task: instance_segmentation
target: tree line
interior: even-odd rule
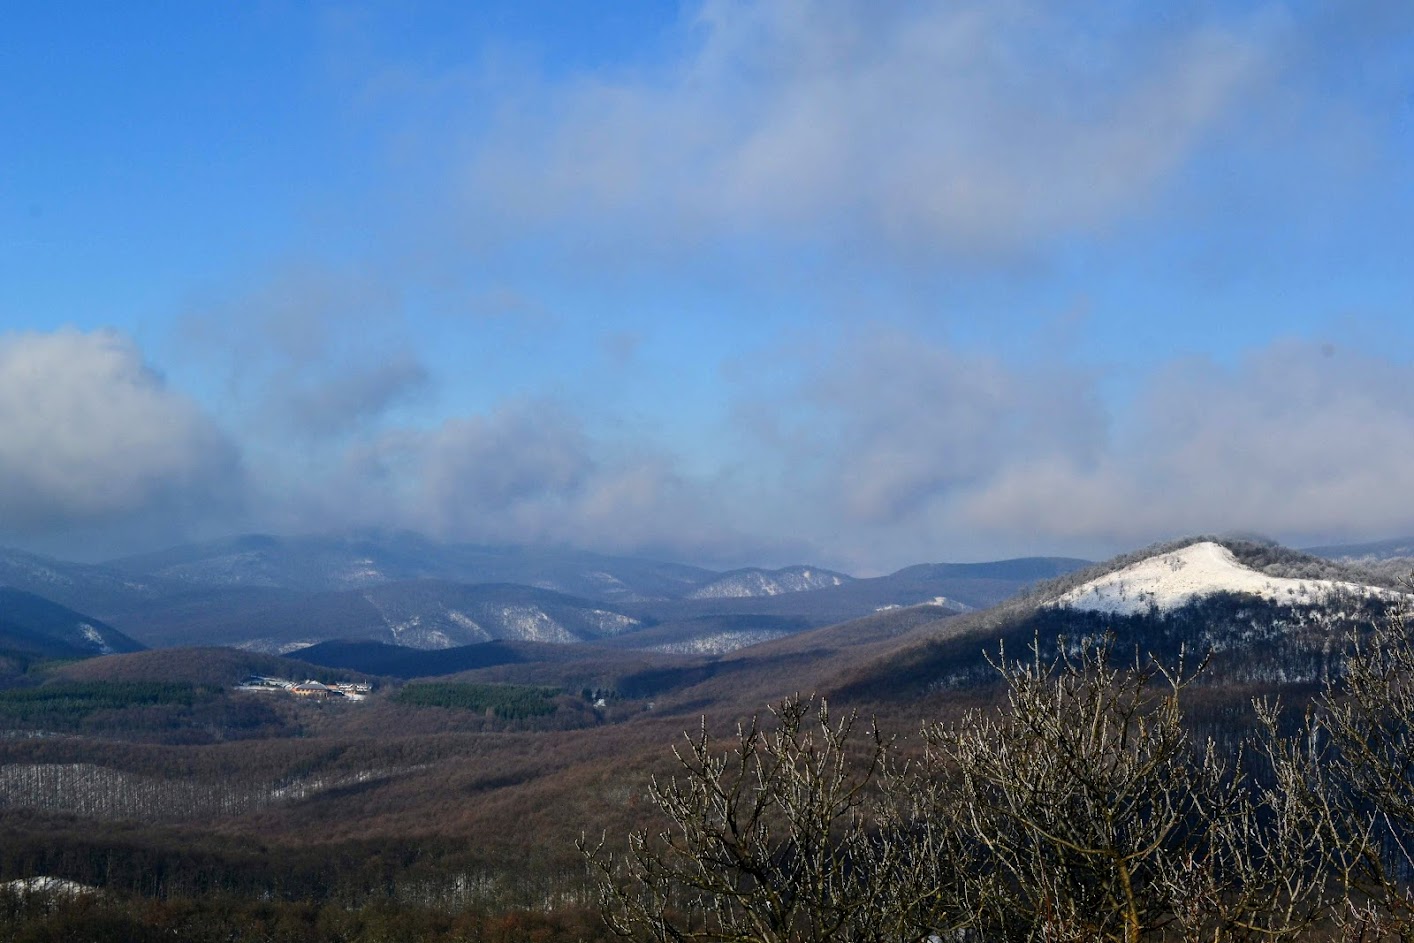
[[[558,688],[527,685],[443,682],[408,683],[398,691],[394,698],[397,703],[421,707],[442,707],[484,712],[502,719],[514,720],[553,714],[557,708],[555,698],[562,693]]]

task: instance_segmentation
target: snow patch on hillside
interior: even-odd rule
[[[1162,612],[1174,610],[1207,596],[1222,592],[1253,595],[1286,606],[1320,605],[1337,594],[1370,595],[1397,595],[1388,591],[1357,583],[1323,580],[1303,580],[1270,576],[1242,565],[1226,547],[1206,540],[1169,553],[1154,556],[1092,580],[1062,594],[1051,605],[1118,615],[1143,614],[1155,608]]]
[[[610,611],[594,609],[582,612],[585,619],[597,628],[599,633],[605,635],[616,635],[640,626],[642,622],[624,614]]]
[[[0,581],[1,586],[6,582],[14,583],[17,587],[24,582],[32,582],[45,583],[58,586],[72,586],[75,582],[73,578],[48,566],[22,558],[11,556],[7,553],[4,557],[0,557],[0,567],[14,575],[7,581]]]
[[[887,604],[875,607],[875,612],[891,611],[929,606],[941,607],[953,610],[958,613],[964,613],[973,611],[973,607],[948,597],[939,595],[921,602],[909,604]]]
[[[504,606],[501,611],[501,621],[508,631],[513,633],[512,637],[527,641],[558,643],[574,643],[580,640],[541,609],[534,606]]]
[[[729,630],[661,644],[648,650],[664,653],[675,654],[721,655],[749,646],[783,637],[792,633],[775,630],[760,629],[756,630]]]
[[[94,645],[101,654],[113,654],[114,650],[97,628],[89,623],[80,623],[78,627],[85,638]]]
[[[451,622],[466,632],[469,638],[479,641],[487,641],[493,638],[492,634],[487,631],[474,619],[465,613],[458,610],[447,610],[446,615]]]
[[[274,587],[280,584],[264,554],[257,550],[231,553],[170,565],[159,570],[158,574],[164,578],[199,584],[203,583],[227,586],[257,586]]]
[[[753,598],[824,589],[843,585],[848,578],[836,573],[802,566],[768,571],[753,568],[726,574],[688,594],[688,599],[739,598]]]
[[[287,655],[320,643],[324,639],[308,638],[293,640],[286,640],[262,637],[238,642],[230,646],[240,650],[264,654]]]
[[[335,574],[335,579],[340,583],[352,586],[362,586],[379,584],[388,581],[388,577],[378,569],[375,561],[370,558],[364,558],[352,562],[341,572]]]
[[[603,571],[594,571],[586,574],[586,579],[597,584],[602,592],[613,594],[625,594],[633,592],[630,587],[617,577],[610,573]]]
[[[54,876],[35,876],[28,878],[12,880],[0,885],[0,890],[19,896],[26,896],[30,894],[38,894],[59,897],[72,897],[98,893],[98,888]]]

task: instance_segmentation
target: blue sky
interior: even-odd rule
[[[913,562],[1054,553],[1096,556],[1191,532],[1255,532],[1298,543],[1414,533],[1414,268],[1408,230],[1414,211],[1414,9],[1401,2],[1120,4],[709,0],[701,3],[270,3],[19,4],[0,42],[0,376],[0,543],[90,559],[229,532],[411,528],[452,540],[569,545],[718,564],[813,562],[869,574]]]

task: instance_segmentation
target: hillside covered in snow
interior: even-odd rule
[[[1053,606],[1117,615],[1139,615],[1155,609],[1167,613],[1207,597],[1222,593],[1251,595],[1280,605],[1303,606],[1321,605],[1337,595],[1391,596],[1391,591],[1354,582],[1316,579],[1296,579],[1269,575],[1243,565],[1228,548],[1214,541],[1199,541],[1179,549],[1151,556],[1076,586],[1054,599]]]

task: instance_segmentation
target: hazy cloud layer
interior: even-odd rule
[[[167,388],[161,376],[148,366],[132,341],[118,333],[65,331],[0,335],[0,530],[13,535],[31,535],[53,530],[105,524],[143,515],[201,519],[239,502],[241,474],[237,450],[188,396]]]
[[[595,430],[572,407],[553,399],[516,399],[424,429],[404,427],[362,433],[294,475],[278,463],[257,470],[262,499],[230,522],[233,529],[318,530],[363,524],[408,527],[453,540],[564,544],[727,564],[803,560],[869,571],[925,560],[1052,551],[1107,552],[1177,534],[1242,530],[1291,539],[1394,534],[1414,530],[1414,511],[1404,497],[1414,492],[1414,365],[1311,342],[1285,341],[1251,351],[1230,366],[1199,358],[1173,362],[1147,381],[1133,402],[1106,401],[1095,374],[1054,364],[1044,369],[960,351],[897,332],[849,340],[793,388],[768,400],[743,389],[742,411],[759,415],[751,441],[716,472],[692,472],[663,442],[619,439]],[[237,507],[247,488],[236,448],[189,398],[167,387],[130,340],[113,332],[6,335],[0,342],[0,518],[13,538],[121,522],[152,535],[180,535],[194,520]]]
[[[658,234],[770,230],[812,240],[836,226],[891,242],[977,252],[1008,251],[1132,215],[1261,82],[1286,23],[1279,15],[1206,21],[1195,15],[1099,22],[1052,4],[1015,0],[951,4],[713,0],[701,6],[690,35],[691,54],[659,70],[506,93],[513,100],[535,102],[497,126],[477,160],[472,184],[479,200],[518,219],[549,219],[575,212],[605,214]]]
[[[413,348],[414,340],[407,335],[399,292],[380,278],[313,263],[288,264],[229,299],[195,306],[183,320],[182,333],[186,349],[204,362],[214,364],[225,379],[227,401],[238,404],[244,418],[303,438],[337,437],[378,421],[390,408],[416,399],[429,389],[432,378]]]
[[[430,375],[420,362],[407,351],[393,353],[386,361],[363,364],[347,364],[335,374],[306,380],[303,370],[282,378],[285,394],[283,404],[288,420],[302,430],[313,434],[346,432],[366,420],[380,416],[393,406],[416,397],[430,384]]]
[[[1196,359],[1173,364],[1153,379],[1144,397],[1123,419],[1122,430],[1099,460],[1083,464],[1055,454],[1035,463],[1016,463],[968,498],[964,519],[977,528],[1054,536],[1087,534],[1128,543],[1158,534],[1243,530],[1284,535],[1390,535],[1414,529],[1414,507],[1406,498],[1414,492],[1414,365],[1313,343],[1283,342],[1252,352],[1231,368]]]
[[[824,427],[837,430],[837,453],[830,456],[828,481],[846,517],[863,525],[891,525],[906,519],[935,497],[952,495],[990,480],[1004,468],[1037,455],[1061,454],[1083,458],[1095,450],[1096,429],[1104,422],[1083,378],[1053,368],[1022,370],[985,355],[966,355],[895,333],[851,343],[804,392]]]
[[[650,443],[615,441],[591,437],[581,419],[553,400],[509,400],[486,414],[451,418],[430,431],[391,431],[349,455],[357,488],[381,480],[384,522],[412,527],[442,538],[486,542],[568,544],[622,552],[658,552],[691,559],[719,560],[786,543],[774,535],[735,530],[722,515],[720,496],[710,484],[681,475],[673,458]]]
[[[756,519],[800,535],[847,566],[894,566],[917,560],[1050,552],[1105,554],[1170,536],[1209,532],[1254,532],[1296,541],[1414,532],[1414,505],[1403,499],[1414,491],[1414,364],[1311,342],[1281,341],[1248,352],[1231,366],[1198,357],[1172,362],[1144,382],[1132,402],[1103,394],[1103,375],[1054,362],[1042,365],[1004,361],[895,333],[848,341],[792,392],[771,404],[774,415],[754,424],[757,454],[779,471],[767,492],[790,501],[762,501]],[[762,396],[749,395],[752,410],[762,410]]]

